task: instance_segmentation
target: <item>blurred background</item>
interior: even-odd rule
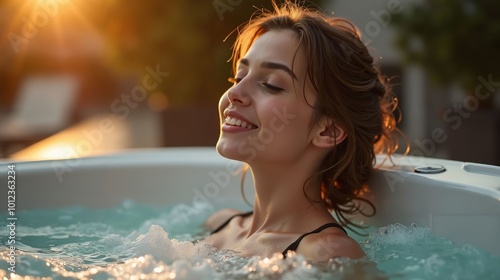
[[[271,7],[270,1],[216,0],[160,0],[138,1],[110,0],[5,0],[0,3],[0,158],[24,160],[75,158],[137,148],[191,146],[214,146],[218,136],[217,102],[220,96],[230,85],[226,79],[231,76],[229,60],[236,27],[243,23],[258,9]],[[500,165],[500,19],[496,14],[500,9],[500,2],[493,0],[438,0],[434,1],[402,0],[319,0],[308,2],[333,15],[349,19],[357,25],[382,72],[389,77],[400,102],[402,118],[399,128],[408,136],[412,155],[450,159]]]

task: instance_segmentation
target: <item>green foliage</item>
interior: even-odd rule
[[[487,77],[491,73],[495,79],[500,78],[500,69],[498,62],[500,55],[500,18],[497,13],[500,9],[500,1],[494,0],[429,0],[405,8],[404,12],[393,16],[391,24],[397,28],[397,45],[403,53],[406,62],[415,63],[422,65],[433,82],[439,85],[448,85],[456,81],[467,90],[472,91],[478,83],[477,76]]]

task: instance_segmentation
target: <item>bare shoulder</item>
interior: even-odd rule
[[[241,213],[241,211],[234,209],[229,208],[225,208],[217,211],[210,215],[208,219],[205,221],[204,226],[211,230],[213,230],[223,224],[228,219],[232,216],[236,214]]]
[[[305,256],[307,260],[321,261],[319,262],[326,261],[332,258],[341,257],[345,257],[355,259],[361,258],[365,256],[365,254],[358,242],[341,232],[321,232],[321,233],[309,235],[301,242],[297,252]]]

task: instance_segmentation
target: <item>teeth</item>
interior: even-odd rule
[[[230,117],[229,116],[225,118],[225,123],[230,125],[243,127],[244,128],[252,129],[256,128],[254,125],[247,123],[246,122],[236,118]]]

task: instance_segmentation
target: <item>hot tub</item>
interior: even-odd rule
[[[243,201],[240,190],[241,172],[241,163],[225,159],[217,154],[213,147],[191,148],[162,148],[133,150],[95,157],[62,160],[27,162],[0,162],[2,181],[7,183],[7,172],[12,164],[15,171],[15,210],[56,209],[74,206],[80,206],[95,209],[113,207],[129,200],[140,204],[155,205],[182,204],[187,210],[196,208],[199,203],[209,204],[217,208],[230,202],[242,209],[249,209]],[[382,163],[369,182],[372,191],[370,197],[377,207],[377,214],[371,218],[357,217],[369,226],[378,227],[398,223],[405,225],[415,224],[420,227],[428,227],[434,235],[447,238],[457,244],[468,244],[485,250],[495,255],[500,255],[500,167],[478,164],[437,159],[406,156],[397,156],[383,162],[384,156],[376,159]],[[245,194],[253,202],[252,179],[248,173],[245,179]],[[5,213],[8,207],[5,203],[1,210]],[[2,200],[8,189],[3,188]]]

